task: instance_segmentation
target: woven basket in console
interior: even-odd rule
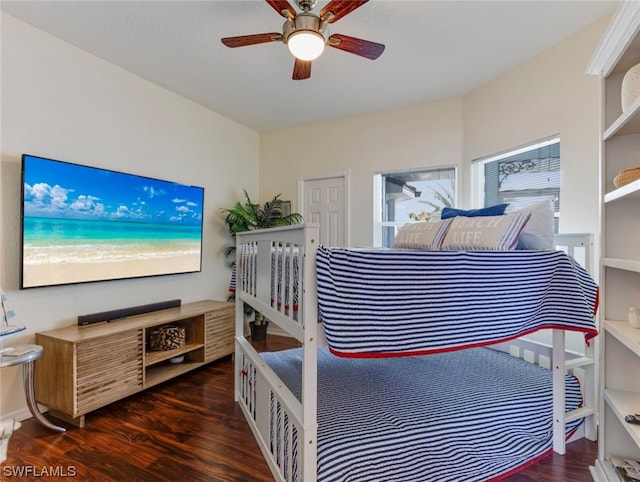
[[[640,178],[640,167],[636,167],[634,168],[626,169],[619,172],[618,175],[614,178],[613,182],[616,188],[619,188],[636,180]]]
[[[171,350],[180,348],[184,346],[186,341],[186,331],[184,326],[165,326],[153,331],[150,336],[150,349],[156,351],[163,350]]]

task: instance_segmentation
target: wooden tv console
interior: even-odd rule
[[[207,300],[125,318],[112,322],[103,322],[85,326],[72,326],[36,334],[36,343],[44,348],[43,356],[35,362],[35,392],[37,401],[48,408],[50,414],[76,426],[83,427],[87,413],[189,371],[234,352],[234,327],[235,305],[227,302]],[[164,351],[150,351],[149,339],[152,332],[165,325],[179,325],[185,327],[186,341],[183,347]],[[169,359],[184,356],[184,361],[175,364]]]

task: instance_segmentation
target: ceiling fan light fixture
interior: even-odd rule
[[[330,35],[329,26],[368,2],[370,0],[328,0],[318,16],[310,11],[316,6],[317,0],[294,0],[301,12],[299,14],[290,3],[291,0],[266,0],[269,6],[285,19],[282,29],[282,34],[275,32],[221,38],[222,43],[226,46],[232,48],[271,42],[281,42],[287,45],[295,59],[292,80],[302,80],[310,78],[312,61],[318,58],[327,46],[372,60],[376,59],[383,53],[385,46],[379,43],[339,34]]]
[[[324,50],[326,42],[325,38],[317,32],[306,30],[299,30],[291,34],[291,35],[288,39],[287,44],[290,51],[295,57],[301,60],[308,61],[314,60],[320,56]]]
[[[308,12],[303,12],[298,14],[295,18],[287,20],[283,27],[283,38],[290,51],[297,59],[305,61],[310,61],[314,60],[320,56],[324,50],[328,36],[328,25],[317,16]]]

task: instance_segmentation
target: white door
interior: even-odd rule
[[[318,176],[311,178],[303,178],[301,183],[302,213],[305,222],[318,223],[320,227],[320,243],[329,246],[348,246],[348,228],[347,191],[348,187],[347,174],[341,174]]]

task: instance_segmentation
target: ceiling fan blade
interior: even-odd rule
[[[296,10],[291,6],[287,0],[266,0],[268,4],[282,16],[286,18],[292,18],[296,16]]]
[[[344,35],[338,34],[334,34],[329,38],[328,45],[335,48],[354,54],[373,60],[377,59],[383,52],[385,48],[385,45],[378,43]]]
[[[232,48],[252,45],[277,41],[281,41],[283,37],[281,33],[264,33],[262,34],[257,34],[222,38],[221,42],[228,47]]]
[[[311,74],[311,61],[304,61],[296,58],[295,60],[292,78],[294,80],[302,80],[310,78]]]
[[[370,0],[332,0],[320,11],[320,17],[324,20],[333,23],[368,2]]]

